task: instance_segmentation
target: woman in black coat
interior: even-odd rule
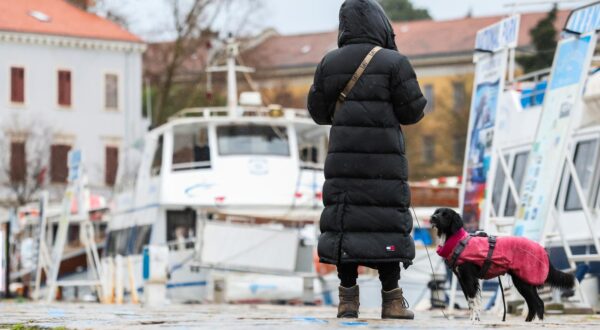
[[[397,51],[393,29],[381,6],[375,0],[347,0],[341,5],[338,44],[339,48],[328,53],[317,67],[313,85],[308,96],[308,109],[315,122],[322,125],[331,125],[329,149],[325,165],[326,180],[323,190],[325,208],[320,219],[321,234],[318,245],[320,262],[337,265],[339,277],[341,281],[338,317],[358,317],[358,287],[356,283],[358,264],[378,269],[382,287],[382,318],[414,318],[398,285],[401,261],[406,269],[415,257],[414,243],[410,235],[413,221],[409,211],[410,195],[408,183],[408,165],[405,153],[405,142],[400,125],[414,124],[423,118],[426,103],[419,86],[413,69],[407,58]],[[365,71],[340,107],[336,111],[336,100],[365,57],[376,45],[384,48],[375,54]]]

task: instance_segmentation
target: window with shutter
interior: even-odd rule
[[[115,185],[118,166],[118,147],[105,147],[105,181],[106,185],[111,186]]]
[[[12,142],[10,150],[11,150],[10,159],[10,176],[11,182],[16,183],[24,182],[26,175],[26,161],[25,142]]]
[[[68,178],[68,154],[72,146],[66,145],[52,145],[51,148],[50,173],[51,183],[66,183]]]
[[[16,103],[24,103],[25,98],[24,89],[24,68],[16,67],[11,67],[11,102]]]
[[[66,70],[59,70],[58,73],[58,104],[62,106],[71,106],[71,72]]]
[[[105,74],[105,108],[108,109],[114,110],[118,109],[118,76],[115,74]]]

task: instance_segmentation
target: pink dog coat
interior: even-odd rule
[[[548,275],[549,267],[549,258],[544,248],[537,243],[528,239],[520,237],[497,237],[495,248],[491,256],[491,264],[487,273],[483,275],[483,279],[490,279],[510,272],[529,284],[537,286],[543,285]],[[473,263],[482,267],[488,255],[489,247],[488,237],[471,236],[462,252],[458,257],[455,264],[457,266],[467,262]],[[454,250],[460,242],[467,239],[469,235],[463,228],[461,230],[446,240],[444,245],[438,247],[437,252],[444,259],[449,260],[452,256]]]

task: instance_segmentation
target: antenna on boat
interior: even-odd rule
[[[227,60],[225,66],[214,66],[207,68],[207,72],[211,73],[214,72],[227,72],[227,104],[229,115],[235,117],[237,114],[238,98],[237,81],[236,72],[244,72],[251,73],[255,71],[252,67],[238,66],[236,64],[236,58],[239,53],[239,44],[230,32],[227,40],[226,47]]]

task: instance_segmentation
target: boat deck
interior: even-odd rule
[[[170,305],[159,308],[143,308],[139,306],[62,303],[51,304],[0,302],[0,329],[10,328],[16,325],[45,328],[62,327],[69,329],[132,329],[145,328],[202,329],[254,329],[258,328],[273,329],[334,329],[357,328],[393,329],[405,327],[429,329],[462,329],[475,327],[468,319],[465,311],[459,311],[452,320],[446,320],[440,310],[417,312],[415,321],[384,321],[379,319],[379,308],[361,309],[361,320],[339,320],[334,317],[337,309],[330,307],[280,306],[266,305]],[[482,322],[476,325],[477,328],[492,328],[505,327],[525,329],[539,328],[574,329],[597,329],[600,322],[600,315],[547,315],[545,322],[524,323],[524,317],[508,315],[506,323],[502,323],[500,315],[484,313]]]

